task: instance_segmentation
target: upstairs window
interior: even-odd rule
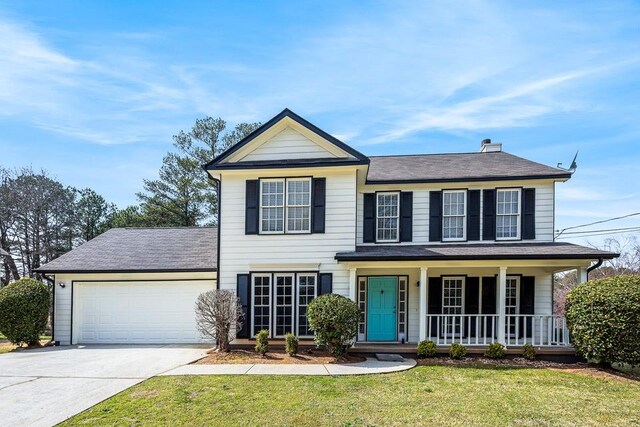
[[[293,178],[287,179],[280,178],[276,179],[266,179],[260,180],[260,234],[309,233],[311,222],[311,178]]]
[[[384,193],[377,193],[377,208],[376,231],[376,241],[381,243],[388,242],[399,242],[399,192],[386,192]]]
[[[447,241],[466,240],[466,190],[456,190],[454,191],[443,191],[443,210],[442,223],[443,227],[442,234],[442,240]]]
[[[520,189],[497,189],[496,222],[496,240],[520,239]]]

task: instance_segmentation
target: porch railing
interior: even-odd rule
[[[486,345],[496,342],[500,342],[502,338],[507,346],[521,346],[527,344],[538,346],[570,346],[569,334],[565,318],[561,316],[545,315],[505,315],[505,328],[503,337],[499,337],[499,315],[482,315],[460,314],[451,315],[441,314],[439,315],[427,315],[427,322],[426,339],[433,341],[438,345],[445,346],[454,343],[459,343],[465,345]]]

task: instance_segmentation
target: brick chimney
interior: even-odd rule
[[[483,139],[481,143],[481,147],[480,151],[481,153],[492,152],[501,152],[502,150],[502,144],[500,143],[493,143],[492,144],[491,139]]]

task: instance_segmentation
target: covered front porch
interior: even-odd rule
[[[362,261],[346,263],[349,270],[349,297],[358,303],[360,310],[360,320],[355,348],[365,351],[407,345],[414,348],[419,341],[430,340],[443,349],[455,342],[479,350],[496,341],[513,350],[528,343],[539,349],[563,349],[573,352],[565,317],[553,314],[553,275],[558,272],[576,269],[581,283],[587,280],[587,271],[592,262],[585,260],[501,260],[493,262],[474,260],[431,261]]]

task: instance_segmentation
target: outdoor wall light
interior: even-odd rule
[[[60,284],[59,282],[59,286],[62,288],[65,288],[66,286],[66,284],[62,282]]]
[[[420,281],[417,281],[416,284],[417,287],[420,287]]]

